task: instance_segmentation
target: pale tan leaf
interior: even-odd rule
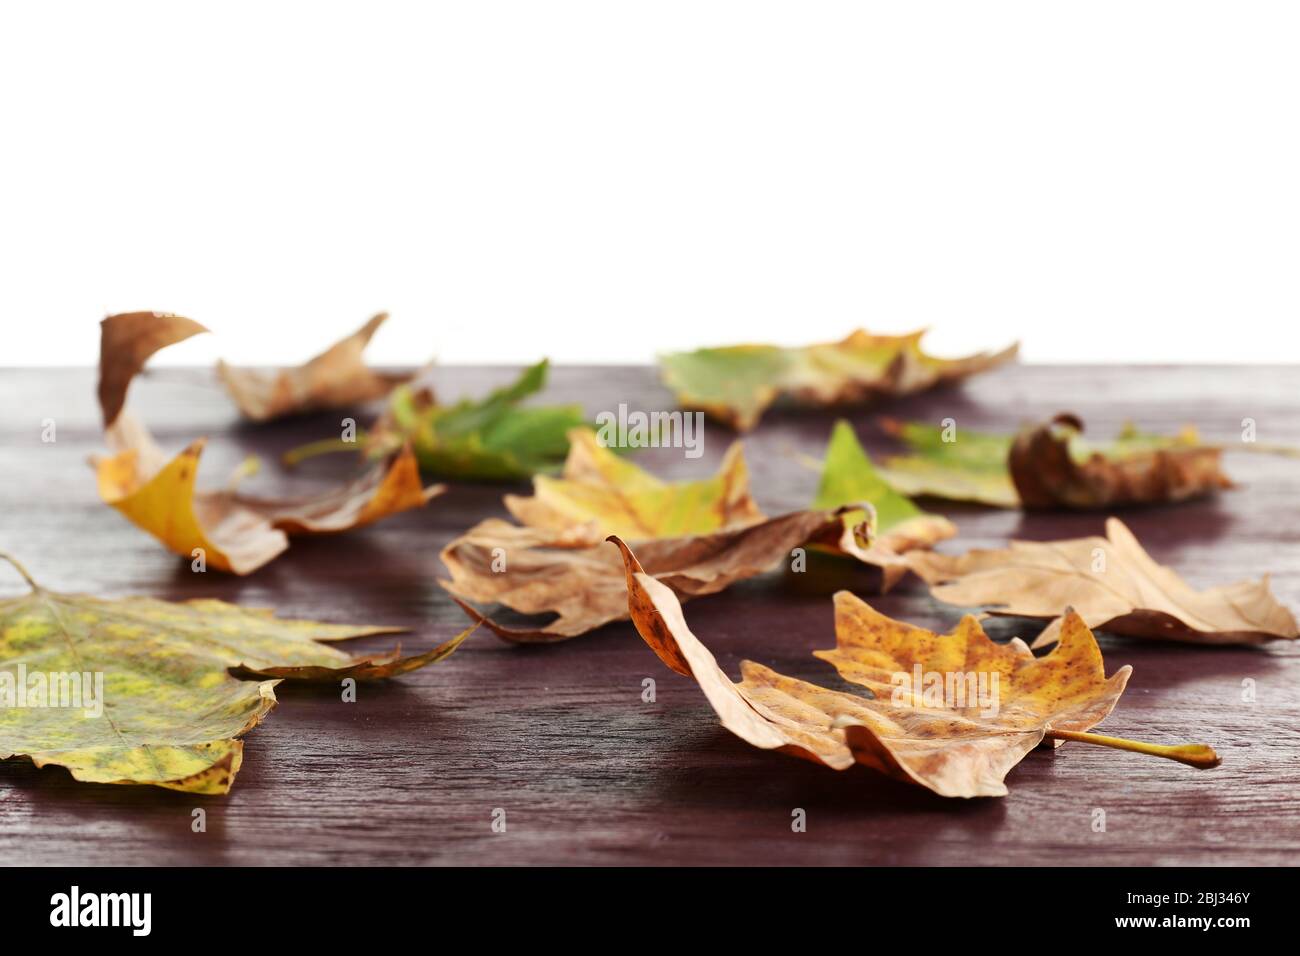
[[[233,367],[223,361],[217,364],[217,372],[241,412],[252,420],[263,421],[317,410],[348,407],[384,397],[396,386],[411,379],[409,374],[395,375],[375,372],[364,364],[363,353],[371,338],[388,316],[380,312],[357,331],[302,365],[293,368],[267,369]]]
[[[1298,635],[1295,616],[1274,599],[1266,578],[1196,591],[1173,570],[1155,563],[1121,521],[1111,517],[1106,524],[1107,538],[1094,537],[1048,542],[1013,541],[1007,549],[975,550],[958,557],[928,553],[909,555],[911,568],[932,584],[932,594],[938,599],[958,606],[985,607],[998,614],[1054,619],[1072,607],[1090,627],[1122,635],[1201,644],[1260,644],[1275,640],[1294,640]],[[1038,647],[1055,641],[1060,627],[1052,623],[1036,642]]]

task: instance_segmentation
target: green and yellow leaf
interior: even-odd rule
[[[568,432],[569,451],[562,477],[535,476],[533,496],[505,495],[504,502],[512,514],[528,527],[562,531],[588,525],[588,539],[597,544],[610,534],[641,540],[711,532],[727,527],[753,523],[764,518],[750,494],[748,471],[740,443],[730,446],[717,473],[705,479],[674,482],[664,481],[602,446],[594,431],[579,427]]]
[[[900,440],[908,447],[910,455],[887,456],[879,467],[879,473],[893,488],[910,497],[931,497],[949,500],[971,502],[1012,509],[1019,507],[1020,500],[1008,471],[1007,460],[1011,445],[1011,437],[975,432],[964,428],[957,432],[947,432],[955,440],[945,440],[946,426],[936,426],[920,422],[904,422],[886,418],[880,420],[887,432]]]
[[[841,552],[882,569],[882,591],[887,591],[908,572],[908,561],[901,556],[910,551],[930,548],[939,541],[952,537],[958,529],[946,517],[924,512],[903,495],[894,490],[877,472],[849,422],[841,420],[834,427],[825,455],[821,479],[812,508],[824,510],[866,501],[874,507],[875,535],[867,546],[861,544],[855,531],[867,517],[863,512],[851,512],[843,517],[844,531],[836,548]]]
[[[863,403],[886,397],[904,395],[960,380],[1012,359],[1016,353],[1015,345],[998,353],[982,353],[958,359],[941,359],[924,352],[920,344],[924,331],[903,335],[874,335],[859,329],[841,341],[789,349],[770,345],[741,345],[709,348],[661,356],[663,379],[684,407],[698,409],[740,431],[752,430],[766,409],[783,394],[801,403],[822,406]]]
[[[404,657],[397,653],[354,657],[324,643],[403,630],[389,627],[340,625],[274,617],[273,612],[206,599],[176,603],[144,597],[109,599],[47,591],[18,567],[32,589],[24,596],[0,601],[0,704],[0,758],[27,757],[39,766],[59,765],[84,782],[151,785],[200,794],[224,794],[229,790],[242,763],[243,735],[257,725],[276,704],[275,685],[282,679],[320,681],[387,678],[445,659],[471,634],[473,627],[424,654]]]

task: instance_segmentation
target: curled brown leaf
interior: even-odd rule
[[[1105,455],[1097,450],[1081,458],[1072,453],[1071,440],[1085,428],[1080,418],[1064,412],[1049,422],[1023,430],[1013,441],[1008,458],[1008,468],[1023,507],[1030,509],[1101,509],[1130,505],[1178,502],[1235,486],[1221,470],[1221,449],[1196,442],[1171,441],[1162,447],[1130,448]]]
[[[101,322],[101,339],[98,396],[105,428],[111,426],[121,413],[130,383],[153,354],[163,348],[209,330],[193,320],[173,314],[150,312],[135,312],[109,316]]]
[[[515,642],[546,643],[569,639],[628,616],[623,567],[616,553],[601,542],[594,528],[565,530],[524,527],[489,518],[449,544],[440,555],[452,578],[440,582],[475,619],[485,622],[499,636]],[[788,558],[793,548],[812,541],[834,546],[845,532],[841,515],[862,509],[862,505],[822,511],[802,511],[702,534],[653,539],[637,544],[649,573],[684,599],[720,592],[733,583],[769,571]],[[488,617],[465,602],[500,604],[522,615],[555,615],[554,619],[542,625],[511,626]]]

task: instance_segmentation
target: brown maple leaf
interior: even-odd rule
[[[484,620],[501,636],[514,641],[556,641],[576,636],[627,615],[621,563],[603,541],[611,533],[633,539],[651,571],[684,598],[717,592],[735,582],[774,569],[800,545],[815,544],[885,568],[894,551],[872,547],[873,507],[839,498],[833,504],[769,519],[750,496],[746,463],[740,443],[730,446],[717,473],[702,480],[665,482],[602,446],[589,428],[570,431],[570,451],[562,477],[536,476],[533,496],[505,495],[504,504],[523,526],[489,518],[448,544],[441,556],[452,577],[441,582],[476,619]],[[486,617],[463,602],[496,603],[524,615],[554,614],[556,619],[538,626],[511,626]]]
[[[472,618],[487,624],[497,635],[514,642],[547,643],[572,638],[628,616],[622,564],[611,548],[592,541],[586,528],[559,530],[524,527],[489,518],[447,546],[440,555],[452,578],[440,581]],[[845,532],[841,516],[856,509],[848,507],[823,511],[802,511],[711,532],[647,540],[638,545],[649,572],[684,599],[720,592],[737,581],[769,571],[790,558],[791,550],[812,541],[834,546]],[[542,625],[512,626],[490,618],[466,602],[497,603],[525,615],[555,614],[554,619]]]
[[[628,611],[640,635],[670,669],[695,679],[726,729],[758,748],[780,750],[842,771],[858,763],[948,797],[1005,796],[1007,773],[1045,739],[1082,741],[1174,759],[1200,768],[1218,765],[1218,757],[1208,745],[1153,745],[1088,733],[1115,707],[1132,670],[1125,665],[1107,679],[1097,643],[1079,615],[1067,614],[1060,646],[1039,659],[1019,639],[1002,646],[991,641],[973,616],[966,616],[951,634],[942,635],[891,620],[845,590],[835,595],[837,648],[816,654],[834,665],[844,679],[870,690],[870,697],[835,691],[783,675],[750,661],[741,662],[741,682],[733,682],[688,627],[675,592],[646,571],[626,543],[612,536],[625,562]]]

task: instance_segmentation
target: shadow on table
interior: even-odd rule
[[[46,859],[50,822],[56,821],[64,837],[56,842],[59,849],[68,846],[67,836],[87,843],[87,860],[95,865],[130,865],[147,859],[172,864],[217,865],[226,861],[227,827],[222,802],[231,798],[200,796],[154,787],[77,782],[63,767],[48,766],[38,769],[28,760],[12,759],[0,763],[0,790],[7,791],[0,806],[0,816],[16,802],[31,807],[31,817],[9,818],[4,827],[4,843],[15,838],[22,840],[22,851],[6,851],[7,862],[28,865],[60,864],[75,865],[78,859]],[[110,832],[113,846],[120,849],[120,858],[110,858],[103,849],[105,834]],[[196,810],[203,810],[203,832],[195,832]],[[30,838],[24,840],[24,831],[30,829]]]

